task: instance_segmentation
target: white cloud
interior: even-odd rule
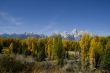
[[[12,25],[20,25],[24,23],[20,21],[19,18],[17,18],[13,16],[8,13],[4,12],[0,12],[0,16],[2,20],[4,20]],[[4,23],[5,23],[5,22],[4,21]]]
[[[42,28],[39,32],[43,34],[50,34],[54,32],[56,32],[55,26],[56,24],[56,22],[50,21],[48,24],[43,27]]]

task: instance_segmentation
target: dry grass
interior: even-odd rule
[[[63,67],[61,67],[58,65],[57,65],[56,61],[47,61],[39,62],[35,62],[32,57],[28,56],[30,57],[25,57],[21,55],[13,56],[0,55],[0,73],[103,73],[99,70],[96,70],[92,72],[87,71],[85,72],[80,72],[80,68],[77,63],[78,62],[72,61],[73,60],[67,62]]]

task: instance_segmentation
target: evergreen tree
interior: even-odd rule
[[[106,47],[103,57],[101,64],[101,67],[104,68],[109,69],[110,67],[110,41],[108,41],[106,45]]]
[[[38,50],[37,51],[37,61],[41,61],[45,60],[46,57],[45,52],[45,45],[43,41],[43,39],[39,39],[37,45]]]
[[[61,35],[56,35],[54,39],[53,46],[53,55],[56,60],[57,58],[58,64],[62,66],[63,64],[64,52],[63,48],[62,39]]]

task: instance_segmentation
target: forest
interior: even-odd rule
[[[110,37],[108,36],[90,36],[89,34],[85,33],[84,33],[81,38],[80,40],[70,40],[62,39],[61,35],[59,34],[54,37],[38,38],[36,38],[32,36],[24,39],[20,38],[0,38],[0,73],[110,73]],[[28,60],[31,59],[31,61]]]

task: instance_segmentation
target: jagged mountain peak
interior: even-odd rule
[[[86,32],[87,33],[89,32],[86,31],[78,31],[76,28],[74,29],[70,32],[65,31],[61,33],[55,33],[50,36],[53,37],[57,34],[61,34],[61,35],[63,39],[74,40],[79,40],[81,38],[82,34]],[[14,38],[18,37],[19,38],[26,38],[32,36],[39,38],[44,38],[48,35],[40,34],[35,34],[31,32],[32,33],[28,33],[27,32],[20,34],[12,33],[14,34],[3,33],[5,34],[0,34],[0,37],[9,38]],[[93,33],[88,33],[92,36],[93,36]]]

